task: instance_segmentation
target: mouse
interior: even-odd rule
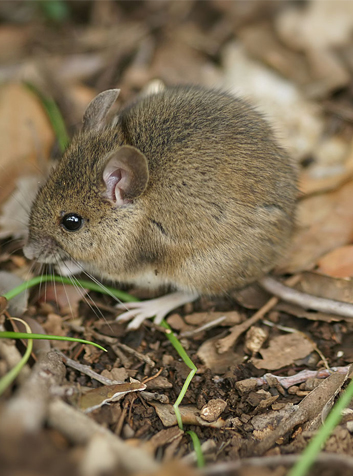
[[[155,289],[167,286],[173,291],[159,298],[120,305],[126,310],[116,319],[129,322],[128,329],[137,329],[145,319],[154,317],[157,325],[172,310],[203,295],[214,296],[223,295],[257,281],[270,272],[284,255],[294,231],[297,190],[297,173],[289,154],[280,146],[271,125],[249,101],[220,90],[191,85],[177,85],[140,97],[120,110],[112,122],[108,116],[119,94],[119,89],[106,90],[94,98],[86,109],[81,130],[73,139],[56,168],[51,171],[46,182],[39,190],[30,210],[27,242],[24,248],[25,257],[44,263],[52,263],[68,269],[72,264],[99,278]]]

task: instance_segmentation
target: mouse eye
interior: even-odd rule
[[[64,215],[61,220],[61,225],[68,231],[77,231],[82,227],[84,219],[79,215],[74,213],[70,213],[65,215]]]

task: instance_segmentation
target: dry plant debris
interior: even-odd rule
[[[296,235],[291,249],[275,273],[295,274],[294,290],[353,305],[353,81],[353,2],[337,0],[297,2],[254,1],[143,1],[69,2],[57,0],[50,2],[0,2],[0,142],[1,146],[0,209],[0,287],[3,292],[37,273],[20,252],[26,233],[27,212],[39,184],[60,156],[57,137],[40,100],[26,85],[30,83],[44,96],[54,99],[72,137],[88,102],[101,90],[116,87],[122,89],[115,112],[143,91],[163,83],[193,83],[221,87],[249,98],[275,125],[283,145],[289,149],[298,166],[300,191]],[[47,284],[9,304],[8,315],[22,316],[35,332],[91,338],[108,348],[107,354],[88,345],[42,341],[12,387],[2,395],[0,403],[0,462],[2,474],[72,475],[153,475],[198,474],[189,437],[177,427],[173,406],[189,371],[167,339],[164,330],[148,323],[136,332],[127,333],[124,326],[115,322],[114,302],[110,297],[68,286]],[[255,475],[283,474],[298,456],[346,383],[353,360],[352,345],[353,329],[352,318],[285,302],[256,285],[223,298],[203,298],[169,316],[167,320],[198,369],[182,402],[181,413],[185,429],[195,430],[205,451],[206,464],[203,474]],[[324,449],[312,474],[351,474],[353,466],[353,414],[350,408]],[[0,339],[0,378],[20,360],[24,343]],[[91,397],[88,415],[68,403],[81,400]],[[13,330],[5,312],[0,318],[0,330]],[[126,289],[141,299],[149,297],[144,289]],[[59,10],[51,10],[46,4],[55,4]]]

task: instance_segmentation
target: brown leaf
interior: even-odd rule
[[[218,374],[223,374],[232,366],[239,364],[243,361],[243,356],[235,353],[231,348],[227,352],[220,354],[217,349],[216,344],[218,343],[220,335],[218,335],[204,342],[197,351],[197,355],[208,369],[211,369],[213,373]]]
[[[314,350],[314,345],[300,333],[293,333],[276,337],[271,340],[268,348],[260,350],[263,359],[257,359],[253,358],[252,361],[256,368],[262,369],[275,370],[291,364],[296,360],[306,357],[311,352]]]
[[[296,272],[311,269],[316,263],[318,259],[326,253],[338,247],[351,242],[353,238],[353,210],[352,206],[353,196],[353,181],[350,181],[336,191],[316,196],[309,197],[305,199],[299,204],[297,217],[298,225],[298,229],[291,248],[289,257],[284,265],[281,266],[281,272]]]
[[[319,268],[318,270],[323,273],[330,276],[340,278],[349,277],[353,276],[353,245],[348,245],[336,249],[322,257],[318,262]]]
[[[317,273],[311,272],[305,272],[302,276],[300,281],[296,287],[300,291],[317,296],[349,303],[353,303],[353,284],[352,279],[335,278]]]
[[[0,165],[2,173],[0,179],[0,204],[12,192],[16,179],[21,175],[38,172],[38,155],[47,159],[54,140],[54,135],[48,119],[39,101],[25,86],[18,84],[8,84],[0,88],[0,146],[1,152]]]

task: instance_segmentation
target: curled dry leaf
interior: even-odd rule
[[[253,354],[259,352],[262,346],[266,340],[268,336],[268,332],[267,330],[257,326],[252,326],[248,331],[246,334],[245,339],[245,348],[250,352]]]
[[[271,340],[268,348],[260,350],[260,352],[263,358],[259,359],[253,358],[252,362],[256,368],[263,369],[274,370],[293,364],[294,361],[305,357],[315,349],[314,344],[307,339],[302,333],[293,333],[276,337]]]
[[[27,175],[16,180],[14,185],[15,189],[11,195],[3,204],[0,216],[0,237],[1,239],[10,237],[23,238],[27,235],[28,229],[28,224],[30,205],[34,199],[41,181],[44,179],[38,175]]]
[[[337,189],[345,183],[352,179],[353,175],[353,140],[349,143],[341,137],[329,137],[322,141],[316,149],[315,154],[316,160],[314,164],[302,171],[299,182],[300,192],[304,195],[315,194],[327,192]]]
[[[133,382],[129,383],[125,383],[108,386],[104,386],[90,390],[84,394],[80,396],[78,404],[79,408],[87,413],[101,407],[102,405],[118,401],[119,400],[128,393],[140,391],[144,390],[146,387],[143,383],[137,382]]]
[[[215,421],[210,422],[206,421],[200,417],[200,412],[197,407],[191,406],[179,406],[179,410],[181,415],[183,424],[191,425],[204,426],[209,426],[213,428],[223,428],[225,425],[225,421],[220,418]],[[157,402],[151,402],[150,404],[154,407],[156,411],[158,416],[161,420],[164,426],[168,427],[173,426],[177,424],[177,420],[175,414],[173,406],[169,404],[161,404]]]

